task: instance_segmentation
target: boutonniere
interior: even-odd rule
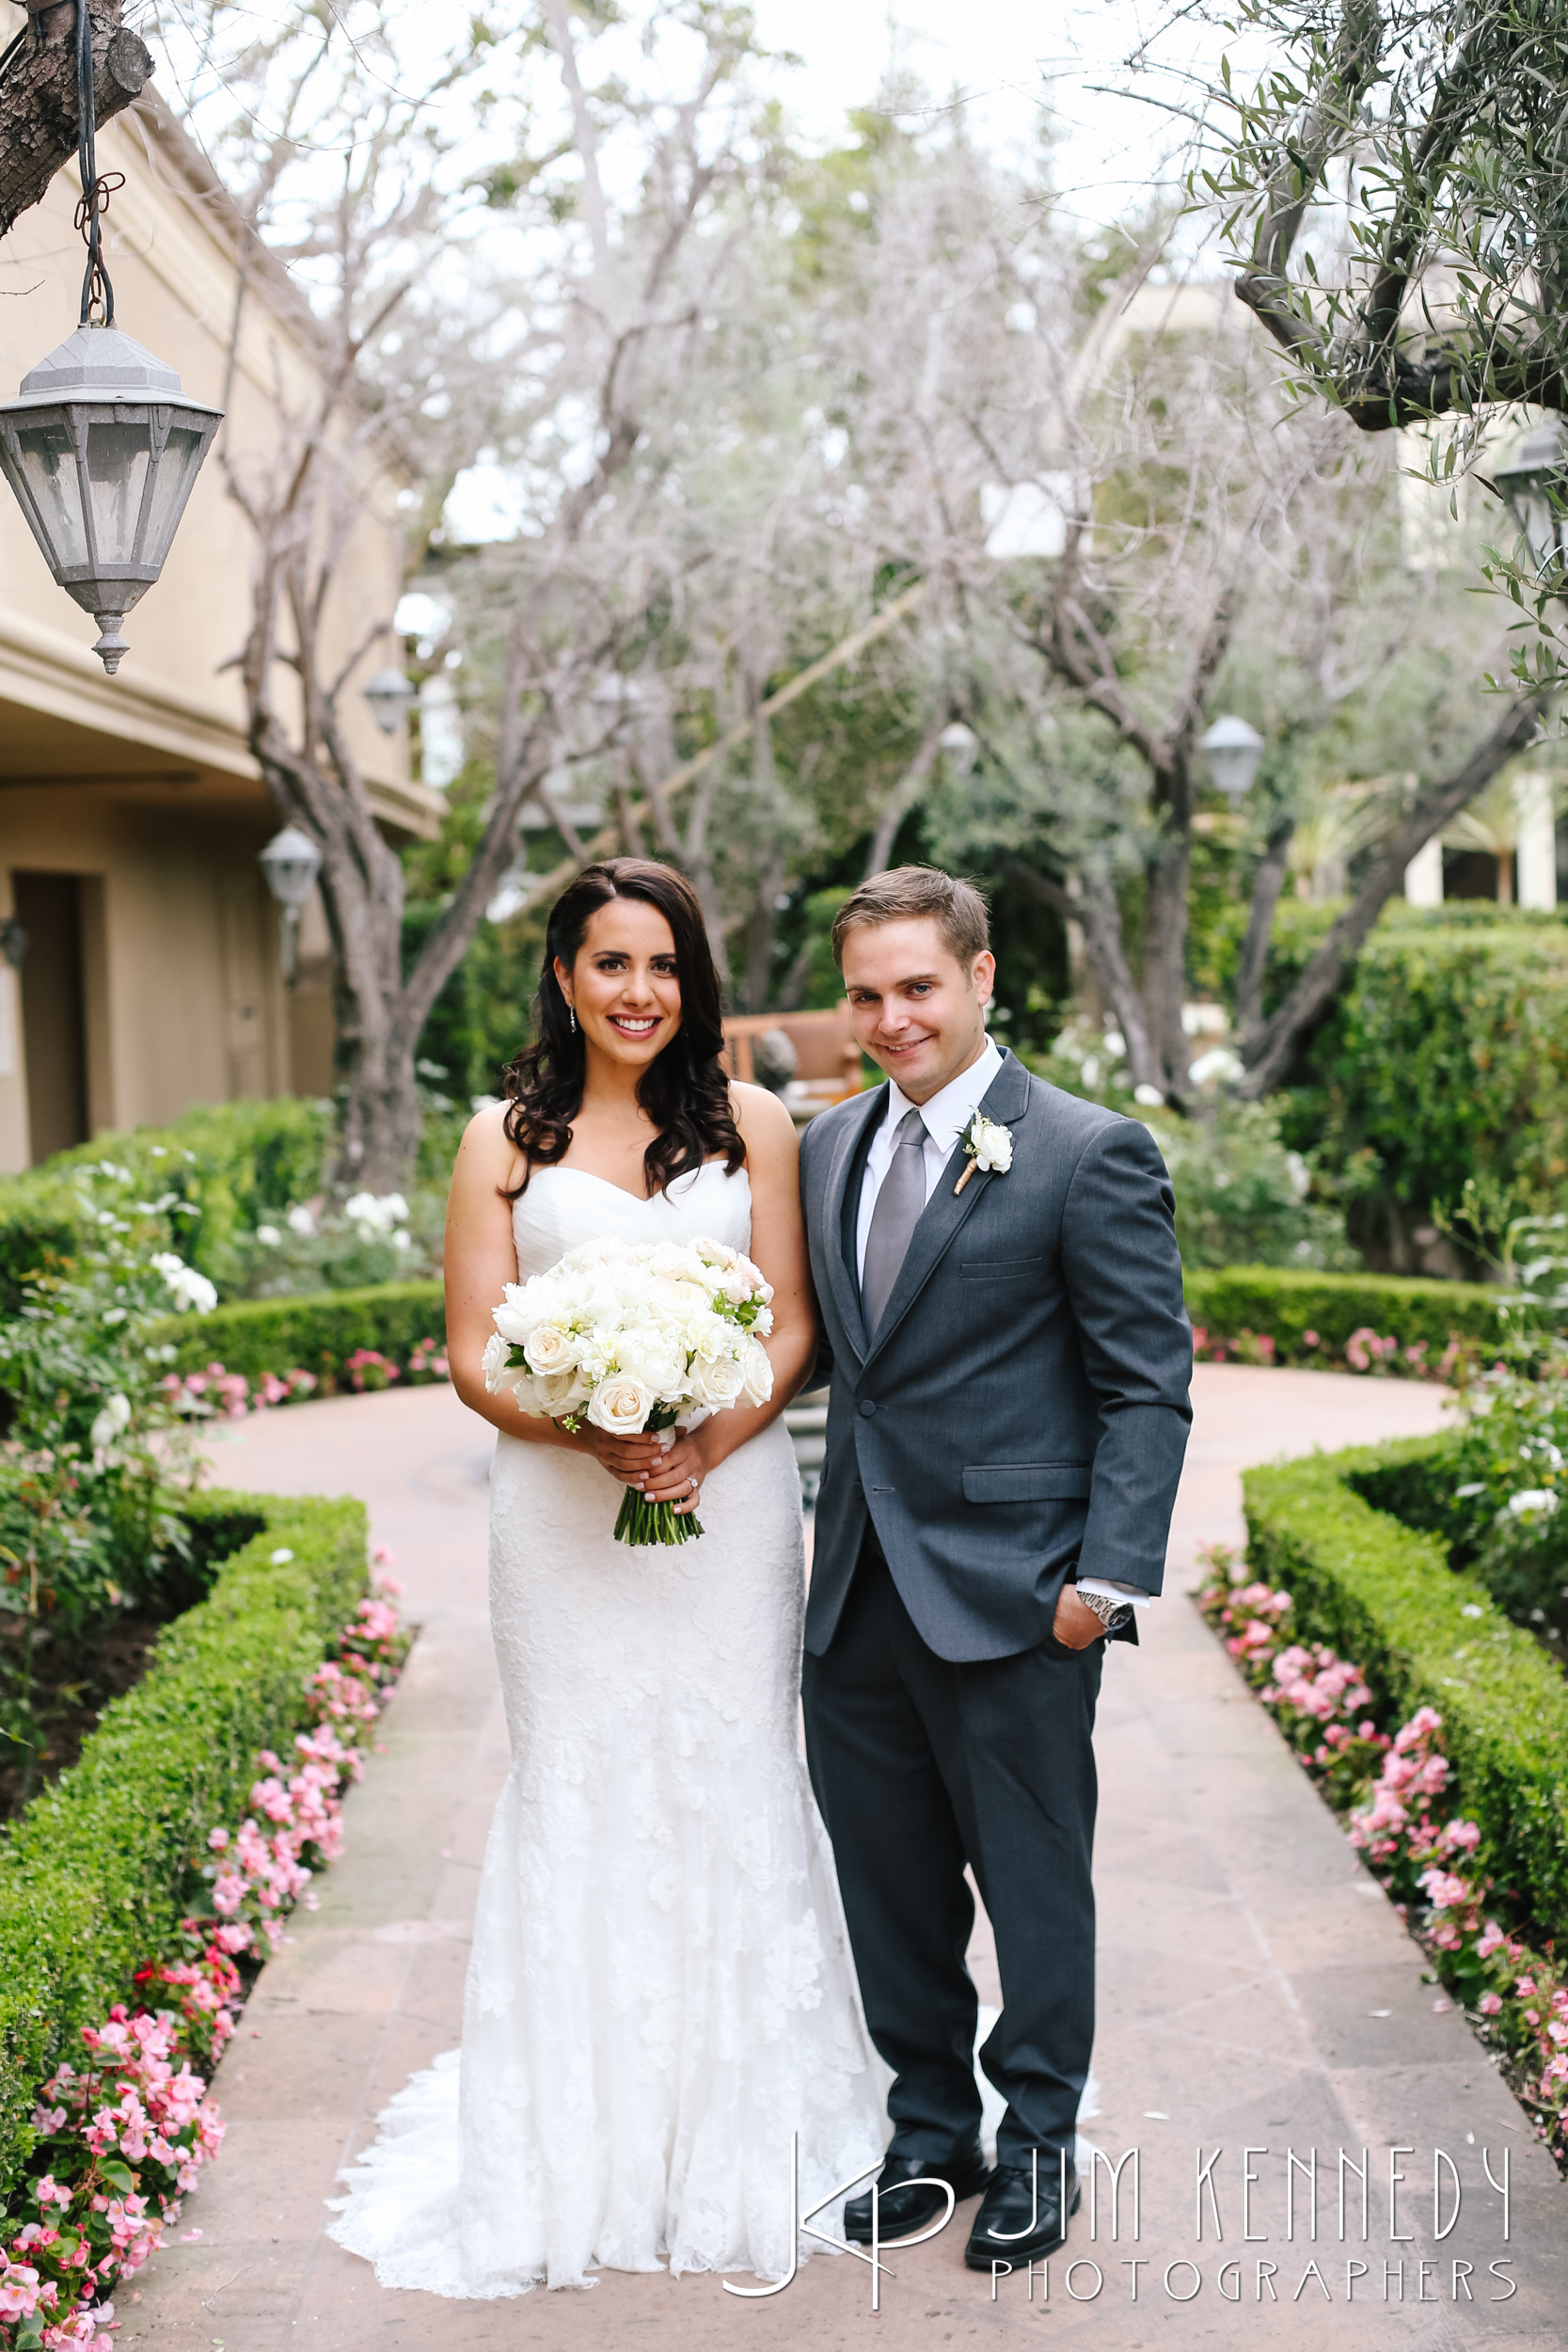
[[[1010,1169],[1013,1153],[1013,1138],[1010,1129],[986,1119],[977,1109],[961,1136],[969,1161],[954,1187],[955,1196],[959,1195],[977,1168],[1005,1173]]]

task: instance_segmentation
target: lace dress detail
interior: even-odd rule
[[[490,1608],[514,1760],[486,1846],[460,2049],[413,2079],[382,2115],[380,2137],[352,2170],[330,2234],[374,2264],[380,2283],[482,2298],[591,2281],[592,2268],[786,2272],[791,2253],[787,2197],[790,2134],[800,2132],[802,2209],[880,2155],[884,2074],[864,2033],[828,1844],[798,1749],[797,1703],[803,1603],[802,1533],[795,1456],[781,1420],[727,1458],[704,1483],[700,1542],[633,1549],[611,1540],[619,1492],[594,1460],[499,1436],[491,1485]],[[745,1250],[751,1240],[750,1184],[713,1162],[646,1202],[570,1168],[538,1171],[513,1213],[520,1279],[547,1268],[568,1248],[610,1231],[634,1241],[711,1235]]]

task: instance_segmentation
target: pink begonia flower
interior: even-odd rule
[[[1514,1987],[1515,1994],[1521,1997],[1529,1997],[1534,1995],[1537,1990],[1534,1979],[1528,1975],[1521,1975],[1516,1979]]]
[[[1481,1996],[1479,2006],[1482,2015],[1495,2016],[1500,2012],[1503,2005],[1500,1997],[1496,1992],[1488,1992]]]

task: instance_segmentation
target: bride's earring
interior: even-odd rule
[[[569,999],[568,1001],[569,1028],[571,1033],[575,1034],[577,1027],[575,1016],[575,1008]]]

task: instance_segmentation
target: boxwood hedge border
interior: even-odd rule
[[[1183,1276],[1189,1319],[1214,1338],[1233,1340],[1245,1331],[1273,1338],[1275,1362],[1307,1365],[1342,1355],[1346,1343],[1359,1328],[1397,1338],[1402,1349],[1423,1343],[1433,1363],[1452,1338],[1472,1341],[1484,1350],[1527,1327],[1534,1317],[1518,1295],[1496,1286],[1381,1275],[1338,1275],[1297,1269],[1238,1266],[1212,1270],[1191,1268]],[[1316,1333],[1318,1345],[1308,1346],[1307,1333]]]
[[[1475,1577],[1453,1568],[1438,1537],[1405,1525],[1363,1500],[1354,1484],[1433,1469],[1449,1439],[1441,1437],[1401,1440],[1248,1470],[1243,1480],[1251,1564],[1257,1575],[1292,1594],[1299,1637],[1327,1644],[1361,1667],[1374,1694],[1401,1721],[1426,1705],[1443,1716],[1444,1744],[1454,1773],[1454,1805],[1478,1821],[1496,1859],[1497,1883],[1516,1894],[1536,1933],[1560,1936],[1568,1927],[1568,1677],[1530,1637],[1508,1620]]]
[[[76,1763],[0,1835],[0,2197],[12,2187],[31,2142],[30,2114],[37,2085],[80,2048],[80,2027],[101,2022],[114,2002],[128,1997],[136,1968],[177,1952],[182,1881],[213,1825],[243,1818],[260,1747],[284,1748],[306,1719],[303,1685],[355,1610],[368,1583],[365,1509],[359,1502],[243,1495],[211,1490],[182,1504],[208,1558],[226,1549],[206,1597],[163,1629],[138,1686],[106,1708]]]
[[[306,1294],[286,1298],[231,1303],[200,1316],[190,1313],[166,1319],[154,1336],[176,1348],[175,1370],[182,1374],[204,1371],[214,1360],[253,1381],[297,1369],[337,1380],[351,1357],[360,1349],[373,1350],[404,1369],[412,1350],[426,1340],[444,1349],[446,1330],[443,1285],[439,1280],[413,1280],[346,1291]]]

